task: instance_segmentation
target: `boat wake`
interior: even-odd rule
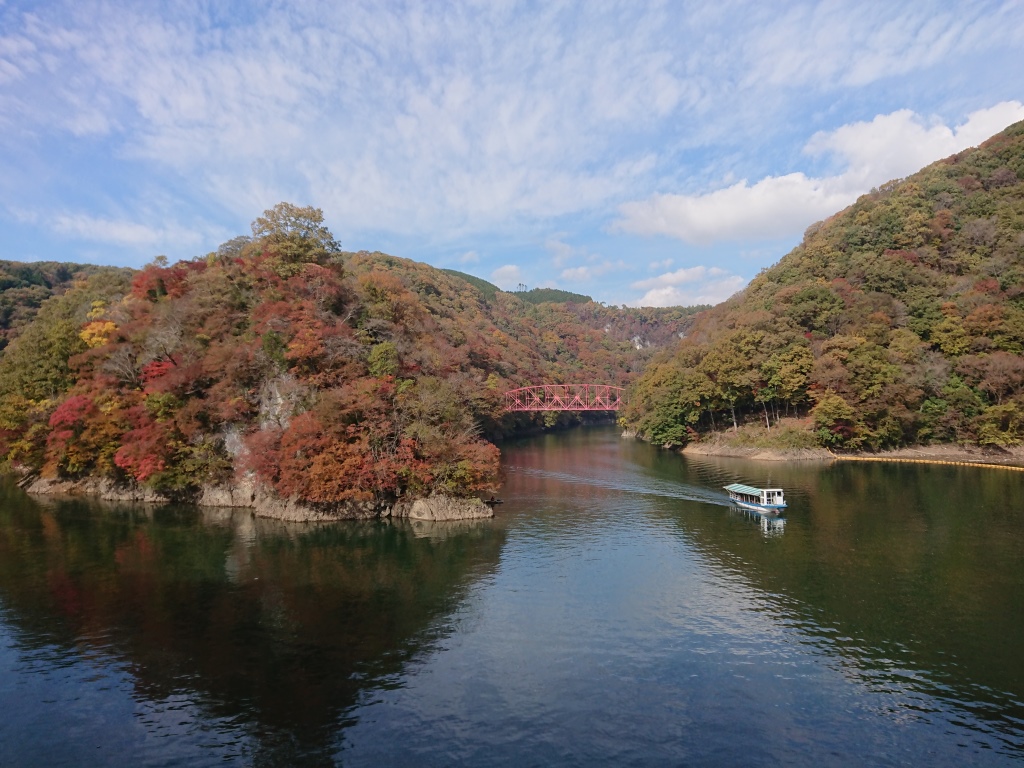
[[[643,478],[643,482],[633,482],[627,479],[601,478],[511,465],[505,468],[508,473],[555,480],[573,485],[593,486],[625,493],[698,502],[727,507],[732,506],[726,495],[706,488],[678,483],[660,482],[650,478]]]

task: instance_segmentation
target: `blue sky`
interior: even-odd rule
[[[1024,116],[1024,2],[739,2],[375,2],[0,2],[0,259],[57,260],[140,266],[161,253],[173,260],[205,254],[240,233],[264,210],[283,200],[322,208],[329,226],[346,250],[378,250],[482,276],[505,288],[551,286],[584,293],[609,304],[660,305],[720,302],[796,245],[807,226],[841,209],[871,188],[981,141]]]

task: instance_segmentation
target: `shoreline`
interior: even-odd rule
[[[685,455],[739,458],[760,461],[857,461],[957,465],[994,468],[1015,471],[1024,471],[1024,447],[1014,447],[1003,449],[975,446],[965,446],[949,444],[926,446],[907,447],[877,452],[860,451],[851,453],[835,453],[825,448],[777,449],[743,446],[731,446],[716,440],[689,444],[679,451]]]
[[[391,504],[352,501],[333,504],[313,505],[294,498],[282,498],[246,478],[232,485],[209,485],[202,488],[195,499],[176,500],[135,483],[119,484],[100,478],[86,478],[75,480],[36,478],[22,478],[17,484],[29,495],[60,497],[90,497],[105,501],[156,504],[182,503],[198,507],[230,509],[249,509],[254,517],[294,522],[315,523],[393,518],[435,522],[493,518],[493,508],[476,497],[465,498],[437,495],[422,498],[394,500]]]

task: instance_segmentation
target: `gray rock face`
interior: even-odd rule
[[[257,496],[257,489],[252,479],[246,478],[233,485],[216,486],[212,485],[205,485],[197,502],[200,506],[219,507],[235,507],[250,508],[254,507]]]
[[[373,502],[347,502],[325,505],[311,505],[294,498],[283,498],[249,478],[245,478],[232,485],[204,486],[196,502],[199,506],[218,508],[250,508],[256,516],[294,522],[324,522],[342,520],[359,520],[383,517],[407,518],[413,520],[440,521],[493,518],[493,510],[477,498],[466,499],[440,496],[401,502],[390,507]],[[88,479],[74,481],[45,479],[36,479],[27,486],[27,493],[44,495],[93,495],[105,500],[167,504],[169,499],[153,490],[134,483],[118,485],[104,479]]]
[[[348,502],[318,506],[308,505],[294,498],[285,499],[263,489],[257,492],[253,506],[256,516],[288,521],[315,522],[368,519],[379,517],[388,510],[385,506],[382,510],[375,502]]]
[[[295,498],[282,498],[269,489],[256,483],[253,478],[245,478],[232,485],[222,486],[205,486],[197,503],[201,506],[252,508],[255,516],[287,521],[316,522],[375,518],[387,514],[387,507],[382,508],[374,502],[349,502],[327,505],[309,505]]]
[[[90,495],[109,501],[123,501],[153,503],[164,503],[168,501],[165,497],[152,489],[141,486],[135,483],[120,485],[105,479],[89,479],[73,481],[37,478],[24,489],[30,494],[67,496]]]
[[[423,499],[417,499],[411,502],[402,502],[396,503],[391,513],[393,517],[406,517],[413,520],[424,520],[437,521],[458,520],[493,517],[493,510],[479,499],[475,498],[466,499],[443,496],[433,496]]]

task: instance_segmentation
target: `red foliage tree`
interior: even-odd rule
[[[121,447],[114,454],[114,464],[139,482],[144,483],[157,473],[165,470],[173,453],[175,442],[171,424],[165,421],[158,421],[150,415],[143,405],[131,408],[127,415],[132,427],[123,435]]]

